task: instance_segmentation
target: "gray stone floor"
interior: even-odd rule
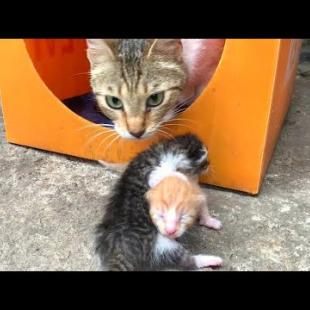
[[[96,163],[5,143],[2,117],[0,113],[0,270],[98,270],[98,263],[93,254],[93,229],[100,219],[102,205],[112,184],[117,178],[117,174],[103,168]],[[209,187],[205,188],[209,198],[211,212],[222,220],[224,226],[222,231],[218,232],[208,230],[201,227],[195,227],[184,241],[195,253],[207,253],[222,256],[226,264],[221,270],[253,271],[266,270],[310,270],[310,90],[309,63],[303,62],[300,66],[291,107],[260,195],[256,197]]]

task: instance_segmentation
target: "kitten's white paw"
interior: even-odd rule
[[[212,217],[208,217],[207,219],[202,218],[201,220],[200,218],[199,224],[207,227],[210,228],[217,230],[221,229],[222,228],[222,224],[220,220],[217,219]]]
[[[195,255],[194,257],[197,268],[211,267],[211,266],[215,267],[216,266],[220,266],[224,263],[223,262],[222,258],[216,256],[204,255]]]

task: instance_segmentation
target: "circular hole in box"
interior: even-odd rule
[[[182,112],[192,105],[207,87],[207,86],[214,75],[220,62],[225,44],[225,39],[185,39],[183,42],[183,57],[189,71],[189,79],[180,101],[178,104],[177,111]]]
[[[99,124],[111,124],[110,120],[97,110],[95,98],[91,92],[89,77],[89,72],[90,68],[86,53],[86,41],[83,39],[26,39],[25,42],[29,55],[36,70],[50,91],[71,110],[80,116],[92,122]]]

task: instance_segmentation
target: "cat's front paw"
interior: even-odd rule
[[[213,229],[218,230],[222,228],[222,224],[220,220],[217,219],[212,217],[207,217],[209,218],[201,218],[199,222],[199,224],[207,227]]]
[[[195,255],[194,257],[196,266],[197,268],[214,267],[222,266],[223,265],[223,261],[222,258],[216,256],[204,255]]]

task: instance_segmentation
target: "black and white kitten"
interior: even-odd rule
[[[158,179],[174,171],[193,177],[199,176],[208,167],[207,151],[204,145],[195,135],[187,134],[171,140],[164,140],[144,151],[131,161],[123,174],[114,187],[106,207],[104,216],[101,223],[97,226],[96,250],[99,255],[103,269],[109,271],[129,271],[146,270],[161,267],[179,267],[190,270],[204,267],[221,265],[222,261],[220,257],[204,255],[192,255],[180,244],[176,240],[164,236],[158,232],[150,217],[149,205],[145,195],[152,185],[157,183]]]

